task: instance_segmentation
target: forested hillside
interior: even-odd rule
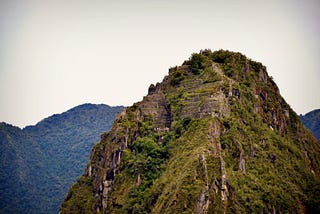
[[[99,141],[101,134],[109,130],[116,114],[121,111],[124,107],[112,107],[105,105],[83,104],[63,113],[54,115],[43,120],[34,126],[29,126],[23,129],[3,123],[0,126],[0,141],[1,145],[0,150],[1,171],[0,182],[0,213],[58,213],[59,205],[63,199],[66,193],[68,188],[83,171],[83,169],[87,162],[92,146]]]

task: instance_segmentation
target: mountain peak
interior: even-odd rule
[[[100,143],[96,144],[92,150],[90,160],[84,174],[70,190],[61,208],[61,213],[76,212],[80,209],[88,213],[179,213],[186,212],[195,213],[236,212],[304,212],[319,208],[320,202],[316,195],[320,185],[320,148],[316,140],[304,127],[296,114],[280,95],[278,87],[268,75],[265,66],[248,58],[241,54],[222,50],[216,51],[204,50],[199,53],[195,53],[181,65],[169,69],[169,73],[161,83],[149,86],[148,93],[143,100],[124,110],[116,119],[110,131],[102,135]]]

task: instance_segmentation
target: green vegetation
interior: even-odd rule
[[[76,107],[64,113],[52,116],[43,120],[36,125],[27,127],[22,130],[16,127],[1,123],[0,130],[0,141],[1,145],[0,158],[1,163],[0,190],[0,213],[57,213],[60,205],[67,193],[69,186],[83,173],[83,169],[87,163],[91,148],[99,139],[101,133],[109,130],[116,114],[124,108],[120,107],[110,107],[106,105],[102,105],[84,104]]]
[[[143,180],[142,185],[141,183],[140,188],[144,189],[148,187],[152,184],[152,181],[158,177],[161,171],[161,167],[164,162],[168,157],[168,151],[166,151],[166,147],[162,145],[160,147],[153,139],[149,137],[142,138],[138,138],[133,144],[130,149],[125,151],[124,159],[124,163],[125,171],[132,176],[135,177],[139,175],[142,176]]]
[[[192,73],[196,75],[200,74],[201,70],[205,68],[204,61],[204,57],[200,54],[194,53],[189,60],[185,63],[190,66],[191,70]]]
[[[173,78],[171,80],[171,84],[172,86],[176,86],[179,85],[180,82],[184,79],[185,79],[186,73],[184,70],[175,70],[172,75]]]
[[[320,145],[304,127],[298,117],[281,96],[276,85],[268,75],[264,66],[247,58],[241,54],[222,50],[214,52],[205,49],[198,54],[194,54],[179,67],[172,68],[156,92],[126,110],[125,114],[118,118],[110,132],[94,149],[90,161],[90,166],[94,168],[93,175],[84,175],[93,178],[92,193],[96,194],[94,211],[98,207],[109,213],[294,213],[314,212],[320,205]],[[75,196],[67,199],[63,205],[62,213],[67,213],[75,207],[70,201],[77,200]],[[110,191],[101,197],[101,184],[106,181],[110,183]],[[118,153],[123,154],[120,165],[116,165],[115,161]],[[113,178],[103,178],[110,170],[115,173]],[[166,127],[167,123],[161,121],[170,121],[170,127]]]
[[[72,204],[71,209],[68,210],[69,213],[73,213],[86,214],[95,213],[93,212],[94,198],[92,192],[92,181],[90,178],[86,177],[80,177],[75,185],[73,185],[68,194],[66,198],[67,199],[71,199],[64,205],[68,207],[69,207],[69,204]],[[61,209],[63,213],[63,206]]]
[[[118,183],[122,185],[123,180],[131,184],[131,188],[127,187],[127,191],[124,192],[123,198],[117,201],[118,206],[114,209],[119,209],[126,213],[150,213],[150,202],[152,205],[152,198],[150,200],[151,188],[154,182],[161,174],[169,157],[169,149],[166,138],[161,143],[156,141],[161,137],[161,134],[153,132],[154,126],[150,117],[145,117],[143,122],[139,125],[141,133],[141,137],[138,137],[124,152],[123,162],[120,167],[121,171],[115,178],[115,187]],[[129,108],[127,112],[128,117],[132,116],[137,109],[133,109],[133,113]],[[119,197],[119,192],[116,190],[112,197]],[[119,188],[122,193],[123,193],[123,189]],[[124,202],[124,204],[118,204]]]

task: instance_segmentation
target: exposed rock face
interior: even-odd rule
[[[238,53],[223,51],[213,52],[206,50],[194,55],[181,66],[170,69],[163,82],[149,87],[148,95],[141,101],[123,111],[116,119],[110,132],[102,135],[101,140],[92,150],[90,161],[84,174],[70,190],[61,208],[61,213],[70,213],[82,210],[93,213],[216,213],[251,212],[255,213],[286,212],[301,213],[318,209],[320,201],[316,194],[320,189],[320,149],[315,138],[304,128],[297,116],[282,98],[276,85],[268,75],[265,67],[260,63],[255,62]]]

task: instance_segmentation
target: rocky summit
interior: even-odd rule
[[[276,84],[268,74],[265,66],[248,58],[241,54],[222,50],[213,52],[208,49],[194,54],[180,66],[169,69],[169,73],[161,82],[149,87],[148,94],[143,100],[126,109],[117,116],[110,131],[101,135],[101,141],[93,147],[90,159],[84,173],[70,189],[60,209],[60,213],[314,213],[318,212],[320,208],[320,145],[314,136],[304,127],[299,118],[282,97]]]

